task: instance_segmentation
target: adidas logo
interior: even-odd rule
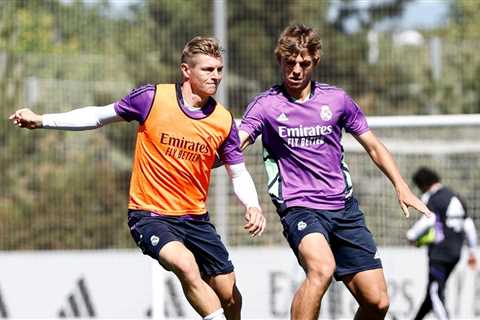
[[[176,280],[170,276],[165,280],[165,295],[163,303],[164,303],[164,314],[159,316],[162,320],[164,316],[167,318],[173,317],[176,318],[184,318],[186,315],[186,311],[183,307],[181,289],[179,293],[179,291],[175,284]],[[158,315],[153,315],[152,307],[150,307],[146,310],[145,315],[147,318],[158,317]]]
[[[182,293],[177,290],[175,286],[175,280],[173,277],[169,277],[166,281],[166,293],[169,293],[165,296],[170,301],[164,301],[165,311],[165,315],[168,317],[185,317],[186,313],[182,306],[181,299]]]
[[[68,318],[72,317],[79,318],[81,317],[86,318],[95,318],[96,314],[84,279],[80,278],[76,283],[76,287],[73,291],[73,293],[68,294],[67,299],[67,305],[59,310],[58,315],[59,318]]]
[[[9,314],[8,313],[7,308],[2,297],[1,290],[0,292],[0,318],[9,318]]]
[[[286,122],[284,121],[288,121],[288,118],[286,114],[282,112],[276,119],[279,121]]]

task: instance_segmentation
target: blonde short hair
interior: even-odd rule
[[[277,45],[274,52],[279,62],[282,58],[287,58],[291,56],[295,56],[306,50],[313,59],[314,63],[318,62],[320,58],[322,45],[319,35],[312,28],[302,24],[296,24],[287,27],[282,33],[277,41]]]
[[[187,43],[184,48],[182,52],[181,59],[181,63],[186,63],[190,65],[193,57],[198,54],[202,54],[217,58],[221,58],[223,54],[223,48],[221,48],[217,39],[209,37],[196,36]]]

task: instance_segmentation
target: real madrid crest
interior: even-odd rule
[[[332,117],[332,112],[329,105],[323,105],[321,106],[320,115],[322,120],[327,121],[331,119]]]

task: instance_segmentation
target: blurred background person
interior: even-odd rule
[[[422,193],[422,199],[427,206],[434,214],[430,217],[423,216],[407,231],[407,239],[418,246],[428,245],[428,254],[429,266],[427,292],[425,298],[416,315],[415,320],[423,319],[432,310],[437,319],[448,319],[449,317],[446,307],[445,298],[445,288],[448,278],[460,259],[463,245],[466,238],[468,247],[468,264],[472,269],[476,269],[477,261],[474,250],[476,246],[476,230],[473,220],[468,216],[466,206],[462,199],[454,192],[441,184],[441,178],[435,171],[426,167],[421,167],[414,174],[412,178],[414,183]]]

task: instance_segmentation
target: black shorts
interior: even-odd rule
[[[184,244],[186,248],[192,252],[203,277],[229,273],[234,270],[233,265],[229,259],[228,253],[213,225],[209,220],[208,214],[197,217],[176,217],[162,216],[146,211],[129,210],[128,215],[128,225],[132,236],[137,245],[145,255],[148,255],[158,261],[160,249],[166,244],[171,241],[178,241]]]
[[[359,208],[356,199],[352,198],[347,201],[344,209],[331,211],[314,209],[303,207],[293,207],[286,209],[281,220],[284,229],[283,233],[298,259],[298,247],[301,241],[307,234],[314,233],[320,233],[324,235],[329,244],[335,259],[336,267],[334,275],[336,280],[340,280],[345,276],[368,270],[382,268],[382,265],[377,253],[377,248],[372,235],[366,226],[363,214]]]

